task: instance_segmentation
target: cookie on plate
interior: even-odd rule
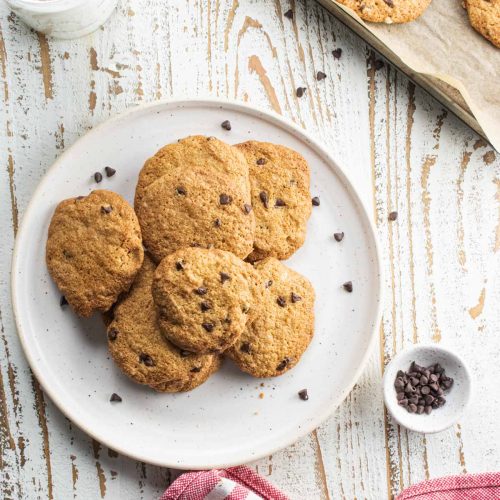
[[[254,248],[247,260],[253,261],[260,260],[266,257],[275,257],[281,260],[286,259],[292,255],[304,242],[306,234],[306,224],[311,213],[310,182],[310,176],[308,164],[300,154],[284,146],[263,142],[249,141],[236,146],[244,155],[249,165],[252,201],[253,210],[255,214],[256,224]]]
[[[338,0],[338,2],[353,10],[358,16],[364,20],[372,22],[383,22],[388,24],[397,23],[404,23],[412,21],[418,18],[427,8],[430,4],[432,0]]]
[[[497,47],[500,47],[500,0],[465,0],[465,4],[472,27]]]
[[[46,248],[46,261],[49,272],[62,293],[75,312],[81,316],[88,317],[96,310],[107,311],[117,299],[120,293],[127,291],[141,265],[144,257],[140,228],[137,218],[131,206],[119,195],[113,192],[104,190],[95,190],[87,196],[68,199],[60,202],[54,213],[49,227]]]
[[[244,371],[255,377],[272,377],[281,375],[296,365],[312,339],[314,331],[314,290],[310,282],[304,277],[273,258],[268,258],[255,264],[258,275],[255,306],[244,331],[235,344],[225,353]]]
[[[181,348],[194,352],[219,353],[231,346],[237,340],[244,328],[253,303],[254,270],[252,266],[242,261],[231,253],[216,249],[186,248],[172,253],[163,259],[156,270],[152,289],[155,302],[158,309],[158,321],[163,334],[172,342]]]
[[[152,386],[154,388],[161,387],[164,392],[179,392],[198,385],[208,378],[216,362],[214,355],[202,355],[183,351],[168,341],[161,333],[157,320],[157,314],[152,295],[151,288],[156,265],[146,256],[143,264],[128,294],[114,307],[113,320],[108,327],[108,346],[113,359],[122,371],[136,382]]]
[[[255,218],[250,206],[251,200],[249,190],[239,188],[238,184],[220,175],[216,175],[211,171],[202,172],[177,166],[147,186],[135,205],[138,218],[140,222],[145,246],[156,262],[179,248],[191,246],[209,248],[213,247],[231,252],[244,259],[252,250],[255,230]]]

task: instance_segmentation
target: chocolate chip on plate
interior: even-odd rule
[[[318,196],[314,196],[316,197],[313,197],[311,201],[313,206],[320,206],[320,200]]]
[[[338,48],[332,51],[333,58],[334,57],[336,59],[340,59],[340,58],[342,54],[342,49],[340,48]]]
[[[284,14],[285,17],[291,20],[293,19],[294,14],[292,9],[288,9],[290,10],[287,10]]]
[[[334,238],[337,242],[341,242],[343,240],[344,236],[344,232],[337,232],[339,233],[334,233]]]
[[[352,293],[353,289],[353,286],[352,281],[347,281],[349,282],[345,282],[343,285],[344,290],[350,293]]]
[[[298,394],[301,400],[307,401],[309,398],[307,389],[303,389],[299,391]]]
[[[119,394],[113,393],[110,398],[110,402],[122,402],[122,398],[118,395]]]
[[[306,87],[298,87],[296,90],[296,96],[299,98],[303,97],[307,89]]]
[[[96,183],[100,183],[102,181],[103,177],[101,173],[99,172],[95,172],[93,177]]]
[[[60,307],[64,307],[64,306],[68,305],[68,302],[65,296],[63,294],[60,298]]]
[[[318,71],[316,77],[317,80],[320,81],[326,78],[327,75],[322,71]]]
[[[105,167],[105,172],[107,177],[111,177],[115,175],[116,171],[116,170],[108,166]]]
[[[229,131],[231,130],[231,124],[229,120],[226,120],[221,123],[221,127],[226,130]]]
[[[219,198],[220,204],[223,205],[227,205],[231,203],[232,202],[232,198],[231,196],[224,193],[222,193]]]
[[[396,211],[394,211],[390,213],[388,217],[388,220],[392,222],[392,221],[396,221],[398,217],[398,212]]]

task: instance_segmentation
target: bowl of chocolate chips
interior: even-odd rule
[[[471,386],[472,382],[469,370],[461,357],[447,348],[433,344],[431,345],[414,345],[398,353],[385,368],[383,383],[385,405],[396,422],[405,427],[416,432],[429,433],[439,432],[452,426],[460,417],[467,406],[471,395]]]

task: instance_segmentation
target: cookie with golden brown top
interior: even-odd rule
[[[81,316],[88,317],[95,311],[107,311],[117,299],[120,293],[127,291],[143,261],[143,250],[140,227],[136,216],[131,206],[119,195],[113,192],[104,190],[97,190],[85,196],[64,200],[56,208],[49,227],[46,248],[46,262],[50,274],[60,290],[75,312]]]
[[[258,275],[258,284],[255,297],[255,306],[244,331],[235,344],[225,353],[244,371],[255,377],[272,377],[281,375],[296,365],[312,340],[314,331],[314,290],[310,282],[304,277],[273,258],[268,258],[255,264],[255,269]]]
[[[383,22],[387,24],[398,23],[404,23],[412,21],[418,18],[427,8],[430,4],[432,0],[336,0],[340,3],[351,9],[364,20],[372,22]]]
[[[113,320],[108,327],[108,344],[109,350],[114,360],[121,370],[132,379],[141,384],[145,384],[155,387],[162,386],[170,392],[177,392],[189,387],[202,379],[207,377],[214,362],[214,355],[207,355],[195,354],[181,350],[168,341],[161,333],[157,320],[157,313],[154,303],[151,290],[155,268],[154,262],[146,255],[143,265],[136,278],[128,294],[114,307]]]
[[[172,253],[163,259],[156,270],[152,289],[154,298],[158,311],[158,321],[163,334],[173,343],[184,349],[194,352],[219,353],[231,346],[237,340],[244,328],[253,303],[253,289],[254,271],[252,266],[239,259],[231,253],[216,249],[186,248]]]
[[[497,47],[500,48],[500,0],[465,0],[465,4],[472,27]]]
[[[250,194],[248,189],[243,190],[238,184],[210,170],[203,172],[180,167],[172,169],[150,184],[136,202],[136,210],[141,226],[144,244],[156,262],[179,248],[188,247],[216,248],[229,251],[244,259],[252,250],[255,230],[255,220],[250,204]]]
[[[249,141],[236,146],[244,155],[249,166],[253,210],[255,214],[256,224],[254,248],[247,260],[252,261],[260,260],[266,257],[274,257],[281,260],[288,258],[299,248],[303,245],[305,239],[307,222],[311,212],[311,201],[309,188],[310,182],[310,174],[307,162],[299,153],[283,146],[264,142]]]

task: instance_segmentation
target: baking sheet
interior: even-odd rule
[[[360,23],[401,59],[401,61],[417,73],[438,78],[457,89],[460,93],[491,143],[496,150],[500,151],[500,50],[485,39],[471,27],[466,10],[462,6],[461,0],[434,0],[424,14],[413,22],[402,24],[365,23],[353,12],[333,0],[321,0],[323,4],[336,4]]]

